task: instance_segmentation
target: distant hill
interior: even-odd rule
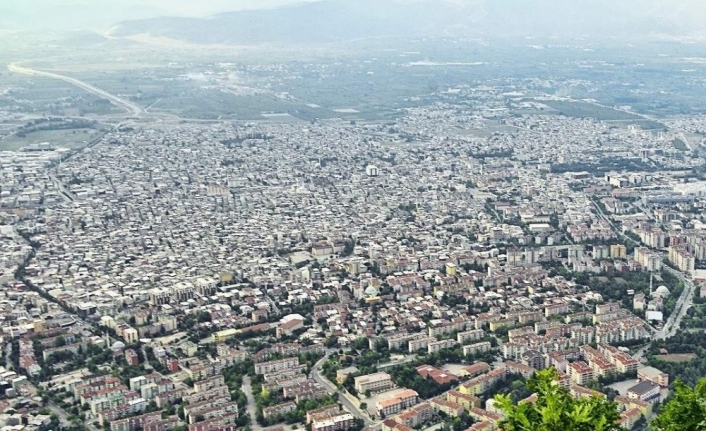
[[[389,0],[329,0],[273,9],[222,13],[206,18],[160,18],[123,22],[114,27],[111,32],[111,36],[122,37],[143,34],[205,44],[215,43],[250,44],[273,43],[294,43],[299,44],[328,43],[364,37],[397,36],[419,34],[419,26],[424,24],[424,20],[413,16],[411,8],[403,7]]]
[[[126,37],[145,34],[202,44],[306,44],[331,43],[361,38],[376,38],[388,36],[414,36],[437,35],[468,36],[572,36],[636,38],[654,34],[689,35],[701,30],[701,23],[706,21],[706,8],[697,0],[681,0],[676,6],[669,0],[450,0],[430,0],[404,4],[389,0],[324,0],[319,2],[299,4],[275,9],[221,13],[207,18],[157,18],[121,22],[112,28],[111,36]]]

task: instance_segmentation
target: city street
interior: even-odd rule
[[[242,389],[246,396],[247,400],[247,414],[249,415],[251,422],[250,428],[254,431],[260,431],[262,428],[258,423],[256,419],[256,412],[257,408],[256,403],[254,397],[252,393],[252,389],[251,380],[249,376],[244,376],[243,379]]]
[[[339,400],[343,406],[355,416],[363,420],[367,426],[375,424],[366,413],[359,408],[359,404],[356,399],[349,394],[339,391],[337,387],[320,373],[320,369],[323,364],[328,358],[328,353],[314,365],[312,369],[312,378],[318,383],[329,389],[331,393],[338,393]]]

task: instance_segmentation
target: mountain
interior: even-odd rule
[[[635,38],[661,34],[680,36],[691,35],[701,30],[701,23],[706,20],[706,8],[697,0],[622,0],[618,2],[611,0],[423,0],[404,4],[391,0],[324,0],[319,2],[298,4],[269,10],[255,10],[223,13],[204,18],[179,18],[165,17],[121,22],[112,28],[111,36],[126,37],[145,34],[202,44],[306,44],[331,43],[361,38],[376,38],[390,36],[406,36],[410,37],[432,35],[469,36],[573,36]]]
[[[271,43],[327,43],[364,37],[375,37],[391,35],[411,35],[417,32],[412,26],[424,24],[411,14],[413,8],[407,8],[388,0],[329,0],[264,10],[254,10],[222,13],[206,18],[173,18],[169,17],[123,22],[112,29],[111,36],[123,37],[141,34],[147,34],[198,43],[252,44]]]

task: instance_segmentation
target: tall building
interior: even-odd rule
[[[610,245],[610,257],[614,259],[626,259],[627,255],[627,249],[625,245],[621,244]]]

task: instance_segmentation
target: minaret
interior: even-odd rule
[[[650,272],[650,286],[649,295],[650,299],[652,297],[653,289],[653,273]]]

